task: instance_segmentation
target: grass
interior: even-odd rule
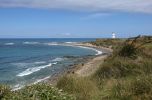
[[[105,46],[110,47],[108,46],[114,45],[113,50],[114,48],[114,51],[112,55],[107,58],[104,62],[99,68],[94,75],[87,77],[88,78],[77,77],[74,75],[66,76],[60,79],[57,86],[70,94],[71,94],[75,95],[77,100],[152,100],[152,54],[151,49],[152,51],[152,46],[151,44],[147,44],[150,39],[151,42],[152,38],[142,37],[137,38],[139,39],[134,40],[135,39],[125,40],[127,41],[117,39],[115,40],[104,39],[104,40],[100,39],[95,41],[96,42],[90,42],[93,44],[99,46]],[[121,43],[122,47],[119,46]],[[134,42],[132,45],[133,40]]]
[[[92,44],[97,46],[108,47],[108,48],[111,47],[114,49],[115,48],[119,45],[120,45],[126,40],[124,39],[96,39],[96,41],[89,42]]]
[[[152,96],[151,93],[152,95],[152,81],[151,76],[138,76],[138,77],[130,79],[131,80],[117,80],[119,81],[115,84],[114,85],[112,88],[111,93],[110,95],[112,99],[123,100],[151,100]]]
[[[65,76],[61,78],[57,84],[57,87],[64,90],[65,91],[71,94],[74,94],[76,96],[77,100],[88,100],[97,99],[98,97],[99,92],[97,87],[95,86],[97,86],[94,82],[87,78],[82,78],[75,76]]]

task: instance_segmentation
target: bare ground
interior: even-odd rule
[[[84,76],[88,76],[94,73],[94,71],[95,73],[98,68],[99,68],[100,64],[102,64],[103,63],[105,58],[108,56],[106,55],[102,55],[97,57],[96,57],[84,64],[82,67],[75,71],[75,74],[79,76],[86,77]]]

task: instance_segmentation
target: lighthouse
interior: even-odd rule
[[[116,37],[116,35],[113,31],[112,36],[112,38],[115,39]]]

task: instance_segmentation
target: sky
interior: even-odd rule
[[[0,38],[108,38],[112,36],[112,32],[116,32],[116,37],[122,38],[136,36],[140,34],[143,35],[152,35],[152,0],[0,0]]]

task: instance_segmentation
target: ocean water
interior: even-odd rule
[[[73,46],[72,44],[76,42],[80,42],[96,40],[94,39],[0,39],[0,84],[6,84],[11,86],[14,88],[18,88],[28,84],[35,83],[42,81],[50,77],[65,70],[71,66],[68,66],[72,64],[76,61],[76,57],[77,58],[89,55],[95,55],[100,52],[93,49],[77,46]]]

